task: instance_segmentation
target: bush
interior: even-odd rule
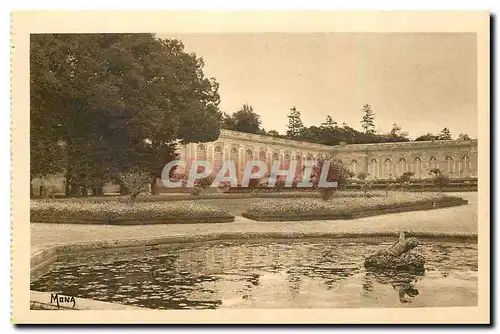
[[[311,174],[311,178],[314,188],[318,189],[321,195],[322,199],[326,201],[332,198],[334,193],[338,190],[345,188],[348,184],[349,180],[354,174],[347,169],[340,163],[334,162],[332,158],[324,158],[322,157],[317,159],[315,166],[314,166]],[[328,170],[326,180],[328,182],[337,182],[337,188],[322,188],[319,183],[323,168],[328,162]]]
[[[438,175],[436,175],[433,179],[435,185],[441,190],[449,183],[449,179],[446,175],[440,174]]]
[[[286,185],[286,180],[281,179],[277,179],[274,187],[274,191],[278,192],[282,192]]]
[[[194,196],[198,196],[203,193],[204,190],[205,189],[199,186],[194,186],[196,187],[189,188],[189,193]]]
[[[248,189],[249,187],[250,191],[253,191],[258,188],[260,183],[263,180],[260,178],[254,178],[249,180]]]
[[[138,169],[131,169],[130,171],[119,173],[118,178],[127,189],[131,200],[135,200],[138,195],[149,190],[149,185],[151,181],[151,176],[149,173],[142,171]]]
[[[205,189],[209,188],[214,181],[215,179],[215,177],[211,175],[208,176],[203,178],[202,178],[198,180],[197,185],[202,188]]]
[[[335,189],[331,188],[319,188],[319,192],[321,197],[324,201],[328,201],[329,200],[333,197],[335,193]]]

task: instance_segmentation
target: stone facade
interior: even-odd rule
[[[207,160],[211,162],[215,171],[219,170],[223,160],[233,160],[240,176],[249,160],[261,160],[269,164],[278,159],[282,168],[287,168],[290,161],[295,159],[300,167],[302,161],[324,155],[332,156],[336,160],[343,163],[348,169],[357,175],[361,172],[367,173],[370,179],[395,179],[405,172],[414,172],[414,178],[430,178],[429,169],[438,168],[452,178],[462,178],[477,177],[477,140],[463,141],[457,140],[414,142],[341,145],[331,146],[225,130],[221,130],[218,140],[207,143],[191,143],[180,147],[178,151],[180,158],[188,163],[193,160]]]
[[[300,169],[301,162],[309,159],[314,159],[321,155],[333,156],[335,160],[340,161],[351,171],[357,175],[361,172],[368,173],[368,179],[395,179],[405,172],[411,172],[415,173],[413,178],[429,178],[429,169],[438,168],[452,178],[464,178],[477,177],[477,140],[463,141],[453,140],[441,141],[387,143],[346,145],[330,146],[226,130],[222,130],[217,141],[205,143],[192,143],[180,146],[178,150],[181,160],[186,161],[189,169],[189,162],[195,159],[210,161],[215,171],[219,170],[224,160],[234,160],[240,181],[247,161],[258,160],[264,161],[270,166],[275,160],[279,161],[282,169],[286,169],[290,161],[295,159]],[[55,175],[42,180],[35,178],[32,182],[36,194],[41,184],[54,186],[60,193],[64,192],[64,175]],[[118,192],[118,186],[107,184],[103,192]],[[158,179],[157,185],[162,188],[162,182]]]

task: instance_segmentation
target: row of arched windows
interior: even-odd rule
[[[222,162],[222,146],[215,146],[214,151],[214,166],[216,170],[220,169]],[[202,144],[198,144],[196,152],[196,160],[207,160],[207,154],[206,147]],[[239,152],[237,148],[232,148],[230,152],[230,160],[234,161],[237,165],[239,156]],[[281,165],[282,168],[287,168],[290,163],[290,154],[286,153],[283,157],[283,162]],[[246,163],[254,158],[252,150],[246,150],[245,153]],[[267,151],[259,151],[259,161],[267,161]],[[276,161],[279,160],[279,155],[276,151],[272,155],[272,161]],[[314,158],[313,154],[309,154],[303,158],[307,160],[313,160]],[[301,160],[300,156],[297,160]]]
[[[376,178],[384,178],[397,177],[406,172],[413,172],[417,178],[426,175],[430,169],[439,168],[445,172],[460,175],[469,175],[471,166],[470,159],[466,154],[457,162],[450,156],[445,156],[444,164],[440,164],[436,157],[431,156],[426,164],[420,157],[413,158],[413,161],[408,162],[406,158],[402,157],[394,165],[391,158],[387,158],[382,162],[375,158],[371,159],[368,166],[368,172],[371,177]],[[222,146],[215,146],[214,151],[214,168],[217,172],[221,168],[222,162]],[[198,144],[196,152],[196,160],[206,160],[207,156],[206,147],[202,144]],[[237,167],[239,163],[239,150],[233,147],[230,151],[230,155],[229,159],[235,162]],[[287,169],[290,165],[291,157],[289,153],[285,153],[279,167]],[[358,161],[354,158],[348,166],[349,170],[356,174],[361,171],[358,166]],[[304,159],[309,161],[315,159],[314,155],[310,153],[306,155],[297,157],[298,164],[300,165]],[[245,150],[245,164],[254,159],[254,154],[252,150]],[[260,161],[267,161],[267,151],[259,151],[258,157]],[[280,160],[278,152],[274,152],[271,157],[272,162]],[[343,163],[339,159],[337,163]]]
[[[219,171],[222,166],[222,153],[223,149],[222,146],[214,146],[214,171]],[[196,160],[204,160],[208,159],[206,146],[202,144],[198,144],[196,151]],[[239,150],[235,147],[231,148],[229,159],[235,163],[237,171],[239,168],[239,162],[240,164],[239,155]],[[290,165],[290,161],[294,158],[288,153],[284,153],[282,161],[281,159],[280,168],[287,169]],[[301,165],[303,159],[308,160],[314,160],[315,158],[313,154],[309,153],[303,157],[300,156],[300,154],[296,156],[297,161],[297,165]],[[250,161],[254,159],[254,152],[251,150],[245,150],[245,165]],[[260,161],[267,161],[267,151],[259,151],[258,157]],[[271,156],[271,162],[280,161],[280,156],[277,152],[273,152]]]
[[[416,157],[413,162],[409,162],[404,158],[400,158],[395,165],[392,164],[392,160],[388,158],[384,160],[383,164],[380,164],[377,159],[373,159],[370,161],[368,173],[373,177],[378,178],[384,178],[397,177],[406,172],[414,172],[415,177],[419,178],[428,174],[429,170],[434,169],[439,169],[449,174],[458,174],[458,176],[470,176],[471,169],[470,158],[466,155],[462,157],[461,161],[455,162],[451,156],[447,156],[444,161],[444,164],[440,164],[436,157],[431,157],[426,165],[420,157]]]

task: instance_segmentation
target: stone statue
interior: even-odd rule
[[[365,259],[365,267],[368,267],[382,269],[409,270],[415,270],[420,271],[424,270],[425,259],[420,255],[409,251],[420,245],[417,239],[413,237],[406,239],[404,232],[400,232],[399,240],[389,247],[384,249],[380,249],[367,256]]]

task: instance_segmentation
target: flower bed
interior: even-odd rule
[[[141,195],[136,198],[136,203],[143,202],[158,202],[181,201],[193,201],[207,199],[234,199],[257,198],[320,198],[321,196],[317,190],[313,192],[300,192],[268,193],[201,193],[200,195],[182,194],[156,195]],[[102,196],[100,197],[68,198],[68,197],[55,199],[56,201],[101,203],[104,202],[115,202],[117,201],[126,203],[130,201],[128,196]],[[342,191],[334,194],[333,197],[355,197],[366,196],[370,197],[385,196],[385,192],[370,192],[366,194],[360,191]],[[38,198],[32,201],[39,201]]]
[[[424,210],[434,209],[467,204],[467,201],[459,197],[453,196],[410,193],[389,193],[388,197],[378,197],[366,198],[362,197],[350,198],[335,198],[329,201],[324,201],[317,199],[288,200],[284,201],[270,200],[253,204],[243,213],[244,217],[260,221],[276,221],[309,220],[326,219],[330,220],[339,219],[350,219],[390,213]]]
[[[73,223],[96,224],[140,225],[149,224],[190,223],[198,223],[227,222],[234,221],[234,216],[216,207],[199,204],[192,201],[180,201],[168,203],[124,203],[116,201],[97,202],[83,201],[59,201],[38,200],[31,201],[30,214],[30,218],[31,222],[43,223]]]

